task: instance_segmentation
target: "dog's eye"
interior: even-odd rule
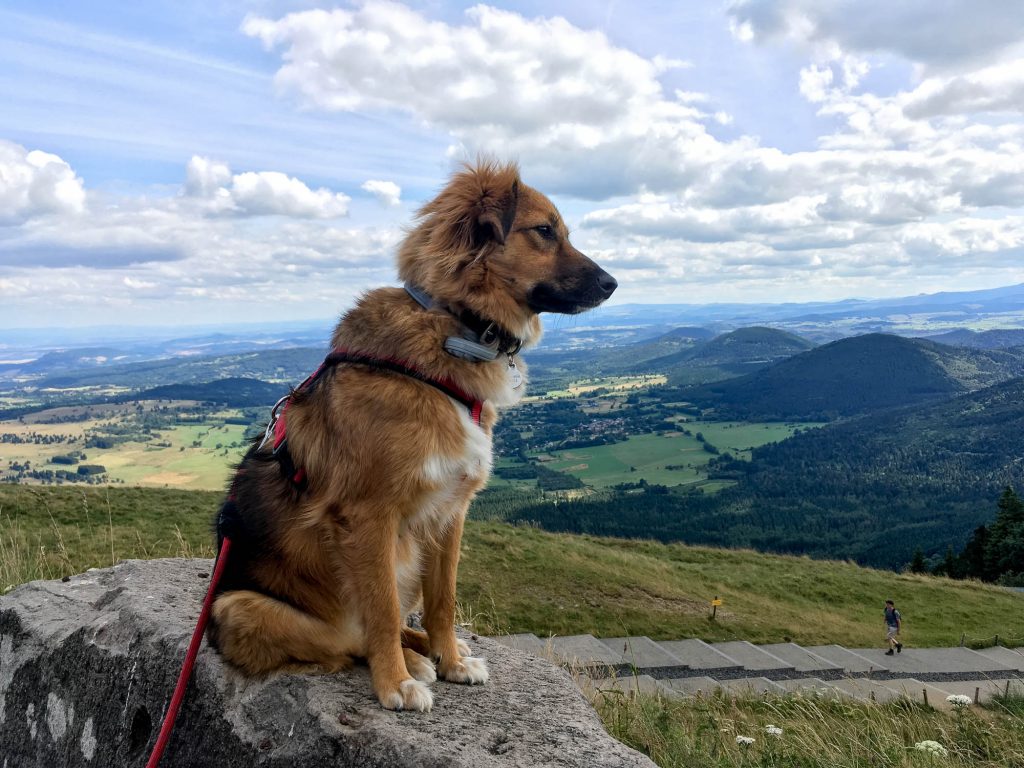
[[[541,225],[534,227],[534,230],[546,240],[556,240],[555,230],[550,225]]]

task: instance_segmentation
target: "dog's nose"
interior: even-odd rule
[[[606,298],[610,296],[616,289],[618,284],[614,277],[603,271],[598,278],[598,286]]]

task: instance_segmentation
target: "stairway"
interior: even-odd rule
[[[654,641],[645,636],[598,639],[589,634],[541,639],[531,633],[493,637],[504,645],[558,662],[576,672],[581,686],[587,689],[647,693],[674,696],[707,695],[719,690],[729,693],[784,694],[795,692],[883,703],[903,696],[948,709],[947,695],[962,694],[982,703],[996,694],[1013,692],[1024,696],[1024,648],[1012,649],[998,646],[977,651],[961,647],[941,648],[904,648],[902,653],[887,657],[882,648],[850,649],[837,645],[803,647],[793,643],[756,645],[743,641],[708,643],[698,640]]]

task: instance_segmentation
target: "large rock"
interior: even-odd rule
[[[366,667],[330,676],[285,675],[264,681],[244,681],[224,666],[214,650],[203,647],[162,766],[184,768],[366,766],[455,767],[467,766],[654,766],[648,759],[607,736],[590,706],[564,670],[486,639],[466,638],[478,653],[488,657],[492,678],[487,685],[470,687],[439,682],[434,685],[435,703],[431,714],[383,711],[373,695]],[[22,586],[0,599],[0,768],[71,766],[143,766],[153,745],[205,593],[212,564],[209,560],[130,561],[61,581],[36,582]]]

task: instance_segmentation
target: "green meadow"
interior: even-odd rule
[[[572,474],[591,487],[603,488],[623,483],[634,483],[642,478],[649,483],[666,485],[707,484],[707,463],[715,455],[705,449],[705,443],[697,439],[698,433],[721,453],[728,453],[748,460],[751,448],[785,439],[798,429],[816,426],[815,424],[679,421],[680,429],[687,429],[691,434],[680,432],[636,435],[618,443],[538,454],[534,455],[550,469]],[[707,490],[723,485],[718,483]]]
[[[892,596],[903,610],[908,643],[921,646],[958,644],[964,631],[972,641],[999,636],[1024,646],[1024,595],[984,584],[861,568],[853,563],[673,544],[548,533],[531,527],[468,520],[460,569],[459,598],[464,618],[483,634],[533,632],[541,636],[591,633],[601,637],[643,633],[654,638],[698,637],[708,640],[744,639],[757,642],[839,643],[852,646],[878,646],[881,602]],[[213,554],[211,524],[221,499],[221,493],[138,488],[0,485],[0,590],[36,578],[58,578],[124,559]],[[724,601],[714,621],[709,619],[709,602],[716,596]]]

